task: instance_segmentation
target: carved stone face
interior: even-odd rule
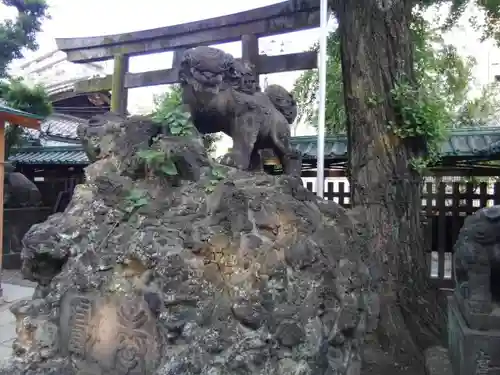
[[[277,85],[269,85],[265,91],[271,101],[274,105],[283,115],[286,119],[289,124],[293,123],[297,115],[297,109],[296,102],[292,94],[285,89],[281,86]]]
[[[180,81],[184,88],[187,85],[192,86],[196,92],[208,92],[212,94],[217,94],[220,90],[228,70],[231,69],[234,63],[234,58],[230,55],[216,48],[200,46],[186,51],[182,59],[179,75]]]

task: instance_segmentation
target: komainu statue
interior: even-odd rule
[[[37,186],[30,180],[20,172],[15,172],[15,168],[10,164],[6,164],[5,167],[4,192],[4,208],[11,208],[34,207],[41,205],[42,201],[41,198],[41,194]]]
[[[490,314],[494,308],[500,301],[500,205],[479,209],[475,214],[468,216],[460,232],[454,248],[455,264],[455,275],[457,284],[456,291],[457,296],[463,303],[469,314]]]
[[[233,138],[233,148],[232,163],[237,167],[244,170],[256,170],[262,166],[259,150],[271,148],[282,164],[284,173],[290,175],[300,175],[301,162],[299,153],[290,147],[290,119],[296,118],[296,104],[291,95],[284,88],[273,85],[269,95],[261,91],[248,63],[236,59],[232,56],[218,49],[210,47],[197,47],[186,51],[181,62],[179,77],[183,90],[183,101],[189,108],[194,124],[200,133],[204,134],[208,133],[223,132]]]
[[[296,102],[292,94],[285,89],[281,86],[274,84],[268,86],[264,91],[274,105],[283,115],[289,124],[293,124],[297,116],[297,107]]]

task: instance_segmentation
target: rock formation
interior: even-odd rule
[[[19,322],[14,349],[17,359],[6,364],[0,374],[19,375],[77,374],[182,375],[279,375],[360,374],[362,339],[377,326],[378,299],[370,272],[361,216],[345,210],[335,203],[319,199],[303,187],[300,178],[253,173],[217,164],[207,156],[199,137],[175,137],[164,131],[159,134],[158,125],[143,117],[122,118],[111,115],[95,118],[79,130],[93,164],[86,168],[86,183],[77,186],[67,209],[32,227],[23,240],[23,275],[39,283],[33,299],[17,303],[10,309]]]

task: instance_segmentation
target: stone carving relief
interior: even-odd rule
[[[17,336],[13,343],[13,351],[18,356],[24,357],[31,361],[37,362],[54,356],[59,351],[58,328],[50,318],[48,311],[41,311],[39,308],[39,299],[33,302],[26,300],[22,300],[15,303],[10,309],[16,320],[16,332]]]
[[[62,348],[66,350],[65,355],[74,356],[80,360],[80,366],[85,367],[92,365],[100,369],[103,374],[126,374],[130,375],[151,373],[159,365],[162,342],[155,318],[143,297],[137,296],[109,297],[68,293],[63,299],[61,309],[61,336]]]

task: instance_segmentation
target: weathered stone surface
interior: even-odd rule
[[[297,107],[296,102],[292,94],[285,89],[281,86],[275,84],[267,86],[264,91],[274,105],[283,115],[289,124],[293,124],[297,116]]]
[[[454,246],[455,272],[457,284],[456,293],[457,301],[470,328],[485,330],[492,329],[500,330],[500,316],[497,310],[500,300],[500,205],[481,209],[466,219]]]
[[[454,375],[470,375],[483,374],[500,375],[500,334],[498,330],[483,330],[471,329],[463,317],[459,304],[457,303],[456,296],[452,296],[448,298],[448,336],[449,354]]]
[[[448,317],[449,353],[455,375],[470,375],[483,373],[494,374],[500,374],[500,334],[500,223],[500,206],[494,206],[478,210],[475,214],[468,216],[460,232],[454,248],[456,287],[454,294],[449,298]]]
[[[183,101],[189,107],[194,124],[201,133],[210,133],[223,132],[233,138],[233,149],[231,157],[227,160],[240,169],[253,171],[262,169],[260,150],[271,148],[280,161],[285,175],[300,176],[301,169],[301,154],[290,147],[290,124],[295,118],[297,113],[296,104],[291,94],[282,87],[275,85],[269,87],[265,94],[261,91],[249,64],[235,59],[230,55],[216,48],[201,46],[186,51],[181,62],[179,77],[183,90]]]
[[[362,343],[366,331],[375,328],[378,316],[376,289],[368,265],[361,219],[332,202],[321,200],[305,189],[298,178],[247,172],[220,165],[208,158],[198,138],[177,138],[148,131],[155,125],[143,118],[120,119],[104,116],[94,130],[80,129],[84,136],[93,137],[94,163],[86,169],[86,184],[78,185],[66,212],[51,216],[46,222],[33,226],[24,238],[23,271],[25,276],[39,283],[34,299],[15,306],[12,311],[20,322],[15,346],[19,358],[0,373],[12,375],[59,374],[255,375],[296,374],[359,374]],[[163,173],[162,164],[147,165],[139,155],[145,150],[161,151],[175,164],[178,174]]]
[[[426,371],[428,375],[454,375],[452,368],[447,349],[443,347],[438,346],[434,346],[427,349],[424,354],[425,358],[425,363]]]

